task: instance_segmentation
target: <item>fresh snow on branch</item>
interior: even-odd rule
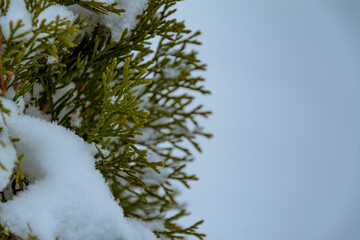
[[[114,13],[102,14],[100,15],[83,8],[77,5],[73,5],[68,7],[68,9],[71,9],[74,13],[78,14],[82,13],[84,17],[89,17],[88,22],[96,24],[102,24],[110,28],[112,35],[112,41],[119,41],[124,30],[127,29],[129,31],[133,30],[138,22],[137,16],[143,13],[147,6],[149,0],[109,0],[105,3],[110,5],[117,2],[116,8],[123,9],[127,12],[121,14],[120,16]]]
[[[9,8],[5,16],[0,16],[0,24],[5,38],[8,39],[10,35],[10,22],[14,27],[20,19],[23,25],[20,29],[21,33],[29,31],[30,33],[33,29],[32,22],[33,17],[31,13],[27,9],[24,0],[11,0],[10,3]],[[40,22],[45,19],[47,23],[55,20],[58,15],[60,19],[65,19],[70,21],[74,21],[76,17],[74,13],[66,8],[67,7],[56,4],[49,7],[40,13],[40,14],[36,19]],[[26,40],[30,39],[32,36],[32,34],[26,34],[23,38]]]
[[[125,10],[126,12],[121,14],[120,16],[114,13],[108,12],[110,13],[100,15],[90,11],[77,5],[73,5],[65,7],[58,4],[53,5],[43,10],[37,18],[40,23],[45,18],[47,22],[55,20],[58,15],[61,19],[65,19],[73,22],[80,12],[85,17],[89,17],[88,23],[102,24],[110,28],[112,35],[112,41],[119,41],[124,30],[127,29],[130,31],[135,28],[138,21],[137,16],[143,13],[147,6],[149,0],[110,0],[105,2],[109,5],[117,3],[116,8]],[[28,31],[31,32],[33,27],[31,23],[33,18],[32,14],[27,10],[23,0],[11,0],[6,16],[0,16],[0,22],[4,36],[7,40],[10,34],[10,30],[9,23],[16,24],[20,19],[23,25],[20,32],[24,32]],[[30,39],[31,34],[25,35],[26,39]]]
[[[93,147],[72,132],[57,124],[23,114],[18,111],[16,104],[9,100],[2,98],[1,101],[4,107],[11,110],[11,114],[5,118],[8,126],[10,137],[22,139],[16,143],[17,154],[25,154],[21,166],[30,182],[28,189],[15,195],[12,200],[0,204],[0,215],[1,223],[6,225],[13,232],[24,238],[30,233],[41,240],[62,239],[126,239],[131,240],[135,239],[144,240],[156,239],[153,233],[142,223],[133,219],[124,218],[122,209],[114,199],[101,174],[94,167]],[[4,152],[10,156],[10,163],[13,163],[14,152]],[[6,138],[1,135],[1,141]],[[0,175],[3,184],[3,175]],[[1,156],[5,156],[2,151]]]

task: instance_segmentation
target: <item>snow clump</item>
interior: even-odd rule
[[[3,106],[11,111],[10,116],[4,114],[8,129],[1,132],[0,139],[9,145],[8,135],[12,138],[21,138],[16,144],[17,155],[24,154],[21,166],[30,184],[26,190],[17,194],[10,200],[4,203],[0,203],[0,223],[6,226],[11,231],[23,238],[27,238],[28,234],[32,234],[40,240],[50,240],[58,237],[62,240],[93,239],[151,240],[157,238],[142,222],[124,217],[122,209],[114,199],[103,177],[94,167],[93,147],[68,129],[51,122],[23,114],[13,102],[2,97],[0,100]],[[5,166],[10,169],[16,160],[14,151],[10,148],[5,150],[0,146],[1,156],[11,156],[6,158],[9,163]],[[0,173],[0,189],[4,188],[3,183],[8,181],[8,175]]]
[[[32,16],[30,12],[26,9],[26,6],[24,0],[11,0],[9,6],[8,10],[5,16],[0,16],[0,23],[2,30],[3,36],[4,34],[5,39],[8,39],[10,35],[10,23],[11,21],[14,26],[20,19],[24,25],[24,26],[20,28],[22,32],[31,31],[32,25]]]

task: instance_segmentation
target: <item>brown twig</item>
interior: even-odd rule
[[[78,93],[79,94],[84,90],[87,85],[88,85],[89,81],[87,80],[82,86],[79,90]]]
[[[42,114],[44,114],[45,116],[47,109],[48,105],[49,107],[50,101],[51,100],[47,100],[47,101],[43,107],[42,110]]]
[[[22,80],[18,82],[13,85],[14,90],[17,91],[21,86],[23,82],[23,80]]]
[[[85,118],[86,118],[90,111],[90,109],[86,109],[83,114],[82,117]]]
[[[12,73],[11,71],[7,76],[7,77],[5,81],[5,83],[8,83],[11,79],[13,75],[13,72],[16,70],[12,69]]]

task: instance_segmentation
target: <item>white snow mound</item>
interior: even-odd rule
[[[0,203],[0,222],[22,238],[27,238],[29,232],[40,240],[51,240],[57,237],[62,240],[98,239],[145,240],[156,239],[153,233],[137,220],[125,218],[122,210],[111,194],[109,189],[102,176],[95,168],[92,147],[75,134],[61,126],[41,119],[21,114],[12,101],[1,98],[0,100],[5,107],[12,110],[11,115],[6,120],[10,136],[21,139],[16,145],[17,153],[26,155],[22,161],[22,167],[31,183],[26,191],[20,192],[11,200],[5,203]]]

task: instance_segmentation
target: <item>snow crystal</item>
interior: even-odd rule
[[[58,59],[50,55],[49,55],[47,59],[47,65],[50,65],[58,62]]]
[[[141,239],[156,239],[153,233],[140,222],[133,219],[124,218],[122,209],[114,199],[102,176],[94,167],[93,147],[72,132],[58,125],[36,118],[19,113],[17,114],[12,113],[7,119],[10,136],[20,138],[16,145],[17,153],[25,155],[21,165],[26,177],[30,182],[28,189],[19,193],[11,200],[5,203],[0,203],[0,213],[1,223],[6,225],[9,229],[23,238],[27,237],[30,227],[31,233],[41,240],[55,239],[57,237],[64,240],[69,239],[122,239],[126,240]],[[2,99],[2,103],[7,107],[15,105],[11,100]]]
[[[112,105],[114,105],[116,102],[117,97],[116,96],[113,96],[109,97],[109,99]]]
[[[4,34],[5,39],[8,39],[10,35],[10,31],[9,24],[11,20],[13,24],[15,26],[19,20],[22,20],[22,23],[24,26],[20,28],[17,34],[28,31],[31,31],[32,25],[32,17],[31,13],[27,11],[25,4],[23,0],[11,0],[9,6],[8,10],[5,16],[0,16],[0,23],[2,30],[3,36]],[[27,34],[24,38],[24,39],[28,39],[30,38],[29,34]]]
[[[43,11],[41,12],[37,18],[39,21],[40,22],[44,19],[46,19],[47,22],[55,20],[58,15],[60,19],[67,20],[73,22],[76,18],[75,14],[66,7],[58,4],[56,4],[47,8]]]
[[[138,23],[137,16],[143,13],[147,6],[148,0],[110,0],[105,2],[109,5],[116,3],[119,5],[115,6],[119,9],[125,9],[126,11],[125,13],[121,13],[121,16],[113,13],[109,13],[108,15],[104,14],[100,15],[92,12],[77,5],[74,5],[67,7],[71,10],[76,13],[82,13],[84,17],[89,17],[88,22],[91,23],[99,23],[109,27],[112,33],[112,41],[119,41],[123,32],[126,28],[130,31],[134,29],[137,23]]]

